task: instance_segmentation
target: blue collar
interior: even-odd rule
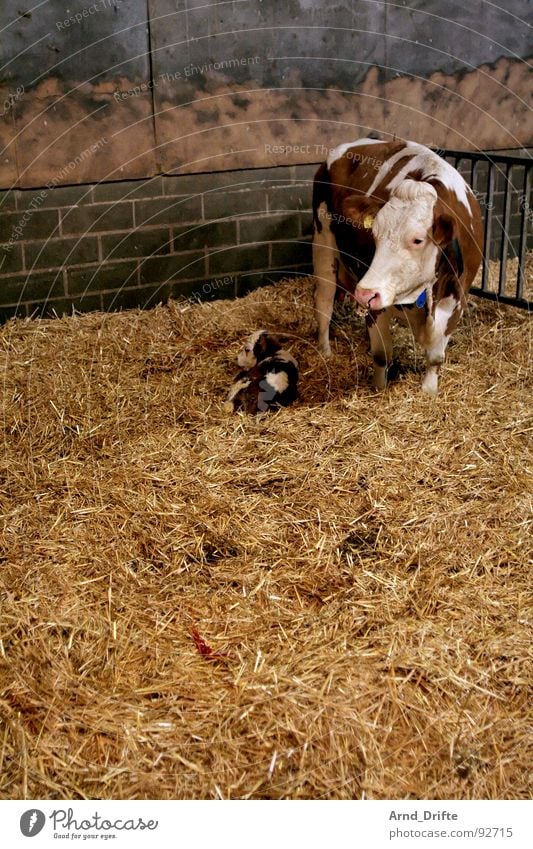
[[[397,304],[396,307],[402,309],[410,309],[416,306],[416,307],[421,309],[426,305],[427,299],[426,292],[425,288],[420,294],[414,303],[413,302],[405,304]]]
[[[418,297],[415,302],[416,307],[421,308],[426,304],[426,290],[424,289]]]

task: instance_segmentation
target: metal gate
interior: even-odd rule
[[[533,163],[533,158],[498,154],[449,150],[440,150],[440,155],[456,168],[472,188],[481,208],[484,227],[484,259],[480,286],[473,286],[471,290],[476,295],[526,309],[532,309],[533,280],[527,281],[526,272],[529,251],[533,250],[533,237],[531,232],[533,219],[533,207],[531,197],[531,175]]]

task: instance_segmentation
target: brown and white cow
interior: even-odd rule
[[[336,291],[351,294],[367,311],[367,322],[374,365],[373,384],[383,389],[387,382],[387,369],[392,360],[392,342],[389,325],[394,316],[410,326],[416,340],[426,349],[427,369],[421,387],[433,397],[437,394],[439,369],[444,360],[447,343],[464,310],[467,293],[482,259],[482,229],[479,205],[471,190],[457,171],[436,153],[418,143],[399,141],[388,142],[366,138],[334,148],[315,176],[313,191],[314,236],[313,241],[313,261],[316,280],[315,302],[318,324],[320,350],[330,356],[329,329]]]

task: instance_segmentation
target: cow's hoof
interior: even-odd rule
[[[231,401],[226,401],[223,406],[224,412],[228,414],[233,414],[234,410],[234,403]]]
[[[384,390],[387,386],[387,371],[386,367],[374,366],[374,370],[372,378],[372,384],[375,389],[380,391]]]
[[[329,344],[326,346],[320,345],[318,350],[321,356],[329,360],[332,356],[332,352]]]
[[[438,378],[436,374],[427,374],[424,378],[422,385],[422,391],[430,397],[436,398],[438,394]]]

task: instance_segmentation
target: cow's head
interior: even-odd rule
[[[405,179],[396,187],[385,205],[381,206],[370,198],[348,197],[344,203],[345,216],[351,218],[354,226],[367,228],[371,227],[376,246],[374,257],[366,273],[359,282],[355,290],[355,297],[359,304],[375,310],[398,304],[412,303],[423,290],[434,282],[438,256],[443,247],[451,241],[454,235],[454,220],[442,210],[442,215],[436,189],[427,182]]]

